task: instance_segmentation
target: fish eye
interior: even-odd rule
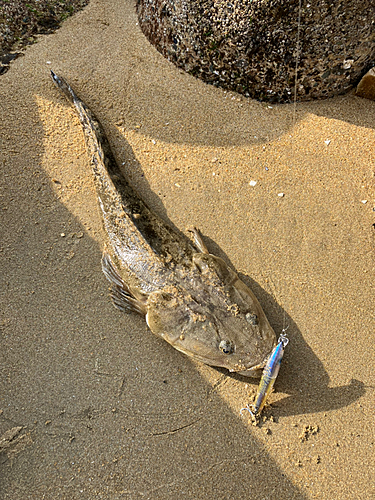
[[[234,349],[233,344],[228,340],[221,340],[221,341],[219,344],[219,349],[225,354],[229,354],[233,353]]]
[[[253,326],[255,326],[259,323],[258,318],[256,314],[248,313],[245,316],[246,320]]]

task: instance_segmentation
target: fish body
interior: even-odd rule
[[[246,376],[259,377],[276,342],[275,334],[254,294],[226,264],[223,260],[209,253],[198,230],[192,229],[193,241],[170,227],[148,208],[129,183],[116,163],[103,129],[95,117],[64,80],[51,71],[52,80],[74,106],[79,116],[83,129],[108,242],[102,258],[102,269],[111,285],[111,294],[114,305],[125,312],[136,312],[144,316],[151,331],[168,342],[178,350],[209,365],[223,367]]]

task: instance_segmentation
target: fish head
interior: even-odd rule
[[[197,271],[184,280],[190,285],[184,287],[178,286],[154,293],[149,297],[146,321],[153,332],[167,341],[175,348],[193,358],[209,365],[226,368],[230,371],[249,377],[260,377],[269,356],[276,343],[276,336],[253,292],[241,281],[236,273],[227,267],[223,260],[205,253],[196,257]]]

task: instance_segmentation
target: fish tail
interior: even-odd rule
[[[149,292],[159,288],[165,284],[165,277],[168,270],[165,264],[166,258],[190,266],[192,253],[196,253],[196,248],[151,212],[124,176],[120,167],[112,151],[104,130],[95,115],[80,99],[66,81],[51,71],[51,76],[55,85],[66,97],[76,110],[82,126],[104,224],[113,251],[110,255],[117,256],[120,269],[125,270],[133,277],[142,291]],[[146,315],[144,299],[126,288],[125,282],[118,283],[109,260],[103,257],[103,270],[112,285],[112,296],[115,306],[126,311],[133,310]],[[128,166],[134,164],[128,160]]]
[[[129,186],[126,182],[114,158],[107,138],[100,124],[94,115],[79,98],[68,83],[61,77],[51,71],[51,78],[56,86],[74,106],[78,114],[84,133],[87,149],[89,154],[97,188],[99,197],[103,200],[109,200],[104,210],[109,210],[111,206],[121,203],[117,189],[113,183],[116,179],[121,178],[121,184],[126,185],[128,190],[130,190]]]
[[[62,78],[57,75],[51,70],[51,77],[54,83],[64,94],[68,99],[70,101],[71,101],[73,104],[76,99],[77,101],[77,97],[72,89],[68,83]]]

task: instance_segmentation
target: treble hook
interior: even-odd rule
[[[257,418],[256,417],[256,414],[252,411],[251,410],[248,404],[247,403],[246,407],[245,407],[240,410],[240,414],[242,415],[242,412],[246,410],[247,411],[248,411],[253,419]]]

